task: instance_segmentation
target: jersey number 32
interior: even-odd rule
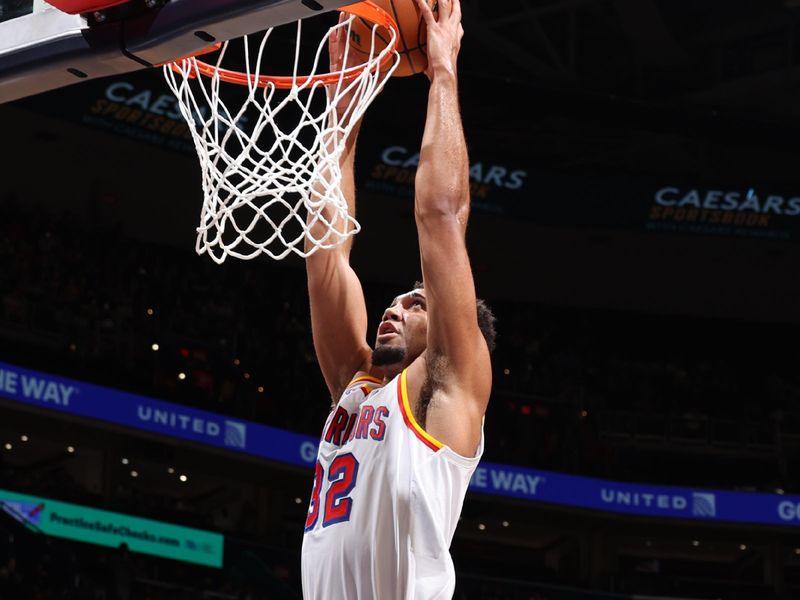
[[[349,520],[352,507],[352,499],[348,497],[356,485],[359,463],[351,452],[334,458],[326,478],[323,466],[317,460],[311,500],[304,531],[309,531],[315,527],[320,514],[320,494],[323,483],[326,479],[330,484],[325,495],[325,504],[323,514],[322,526],[324,527]]]

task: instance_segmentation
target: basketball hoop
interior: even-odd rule
[[[332,249],[360,231],[360,225],[348,211],[347,202],[342,193],[340,161],[348,137],[399,62],[396,48],[399,32],[392,16],[371,2],[362,2],[338,9],[350,17],[328,30],[318,45],[308,74],[300,73],[302,20],[296,23],[296,45],[291,76],[262,75],[266,47],[275,28],[266,29],[254,52],[246,35],[243,39],[245,72],[221,67],[230,43],[225,42],[200,53],[164,65],[165,79],[179,101],[180,110],[190,129],[201,165],[204,199],[196,246],[198,254],[206,253],[219,264],[229,256],[250,260],[264,254],[278,261],[293,253],[305,258],[320,249]],[[351,26],[356,17],[373,24],[369,54],[361,65],[346,67],[351,50]],[[320,68],[330,36],[335,31],[345,33],[343,68],[329,72]],[[219,50],[215,63],[199,61],[198,55]],[[246,96],[234,105],[231,100],[237,89]],[[388,40],[378,32],[382,29],[388,32]]]

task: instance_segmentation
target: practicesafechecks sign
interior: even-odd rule
[[[91,544],[115,548],[125,543],[131,551],[218,568],[223,566],[224,538],[221,534],[113,512],[18,493],[0,489],[0,508],[24,524],[31,525],[45,534]]]

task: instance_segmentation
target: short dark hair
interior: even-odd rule
[[[494,351],[496,346],[496,330],[495,325],[497,320],[493,312],[483,299],[478,298],[476,303],[478,323],[479,327],[488,347],[490,353]],[[424,289],[424,283],[420,281],[415,281],[413,289]]]

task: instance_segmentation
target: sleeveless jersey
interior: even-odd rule
[[[459,518],[468,484],[483,451],[483,433],[475,458],[463,457],[433,438],[417,423],[409,405],[405,370],[386,385],[369,376],[359,376],[350,383],[328,418],[320,442],[312,495],[306,522],[302,553],[302,583],[304,600],[450,600],[454,594],[455,574],[449,549]]]

